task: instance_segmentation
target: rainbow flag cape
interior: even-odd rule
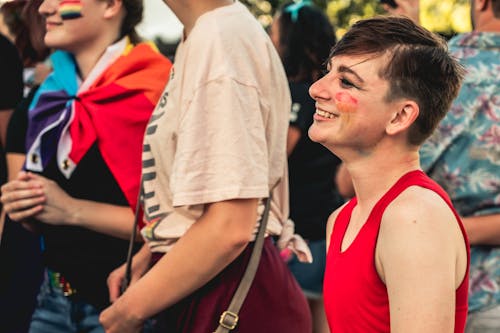
[[[135,210],[141,172],[141,157],[144,132],[153,110],[168,80],[172,63],[147,42],[134,46],[129,43],[122,53],[111,59],[85,90],[81,89],[77,72],[77,66],[71,54],[63,51],[56,51],[51,57],[54,68],[53,72],[40,87],[31,104],[28,116],[29,122],[26,141],[27,153],[25,169],[38,172],[42,172],[52,158],[56,158],[59,169],[68,179],[88,150],[96,142],[104,160],[131,206]],[[101,58],[106,63],[106,54]]]

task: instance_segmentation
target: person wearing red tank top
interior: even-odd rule
[[[310,87],[310,94],[316,102],[314,122],[309,131],[310,139],[322,144],[341,159],[352,177],[356,196],[330,216],[327,229],[327,264],[324,282],[324,302],[331,333],[379,332],[430,333],[463,332],[467,313],[468,271],[470,257],[468,241],[461,222],[444,190],[421,171],[419,163],[419,147],[445,115],[461,84],[464,70],[448,53],[445,41],[404,17],[386,16],[358,21],[333,48],[327,63],[328,73]]]

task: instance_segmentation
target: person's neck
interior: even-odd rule
[[[500,20],[496,19],[497,20],[490,20],[479,25],[475,27],[474,31],[479,32],[490,32],[499,33],[500,35]]]
[[[358,208],[362,211],[369,213],[376,203],[399,178],[408,172],[420,169],[418,149],[410,150],[404,147],[392,146],[394,147],[383,150],[377,148],[371,152],[360,154],[356,152],[342,158],[351,176],[358,203]]]
[[[170,4],[168,1],[170,9],[171,9],[183,25],[184,27],[184,39],[186,39],[189,35],[195,25],[198,18],[207,12],[211,11],[220,7],[230,5],[236,1],[234,0],[212,0],[208,1],[192,0],[188,0],[181,2],[174,2]]]
[[[115,37],[108,36],[110,37],[104,37],[99,40],[92,43],[92,45],[82,46],[75,52],[73,52],[74,57],[79,69],[81,79],[84,81],[88,76],[99,60],[105,52],[108,47],[113,44],[117,41]]]
[[[489,32],[500,33],[500,18],[496,18],[493,13],[493,9],[489,7],[481,11],[477,11],[473,14],[474,18],[474,31],[479,32]]]

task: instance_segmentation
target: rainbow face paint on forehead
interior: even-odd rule
[[[59,6],[59,13],[62,19],[65,20],[81,18],[82,17],[82,13],[81,13],[83,5],[82,6],[81,0],[61,0]]]
[[[348,93],[342,92],[338,92],[335,96],[335,104],[338,110],[342,112],[349,113],[355,112],[357,108],[358,101],[350,95]]]

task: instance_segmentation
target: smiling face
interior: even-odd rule
[[[380,70],[385,67],[388,59],[385,55],[379,56],[371,55],[351,56],[343,55],[332,58],[328,66],[329,72],[322,78],[314,83],[310,89],[310,95],[316,102],[316,111],[313,124],[309,130],[309,136],[313,141],[321,143],[333,151],[342,147],[350,147],[362,151],[368,151],[382,139],[385,133],[386,124],[390,121],[396,108],[394,102],[387,102],[385,98],[389,89],[389,82],[379,76]]]
[[[44,0],[38,11],[45,17],[47,31],[44,40],[48,47],[65,50],[74,53],[89,47],[102,35],[105,28],[105,23],[104,14],[106,10],[107,1],[91,0],[72,1],[58,0]]]

